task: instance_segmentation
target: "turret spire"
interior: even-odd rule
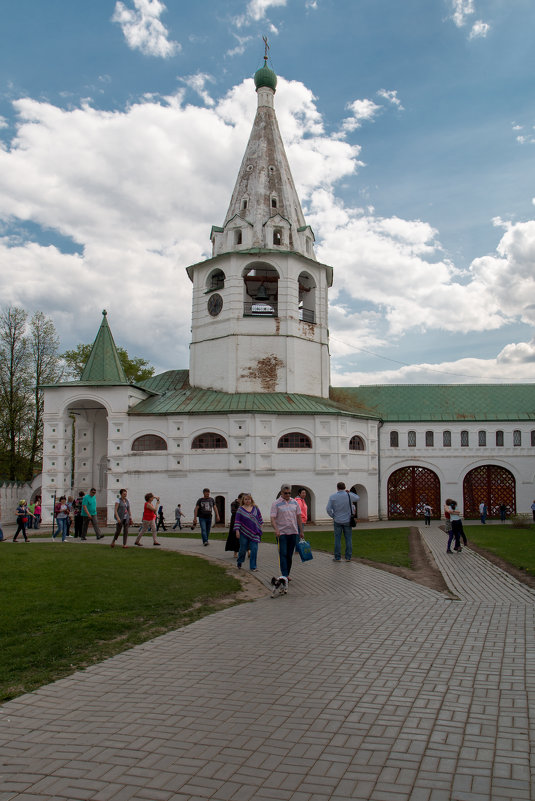
[[[98,332],[92,347],[90,355],[83,372],[80,381],[84,383],[111,384],[128,384],[107,319],[107,310],[102,311],[103,318]]]

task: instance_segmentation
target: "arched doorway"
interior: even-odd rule
[[[412,519],[423,518],[423,507],[427,503],[432,507],[432,518],[439,519],[441,515],[440,494],[440,480],[434,471],[421,466],[407,466],[394,471],[390,476],[388,482],[388,519]]]
[[[499,519],[499,506],[504,503],[508,508],[510,514],[516,514],[516,484],[514,476],[508,469],[495,465],[482,465],[469,471],[463,480],[463,509],[465,518],[479,518],[479,503],[486,502],[489,517]]]
[[[81,398],[70,403],[66,410],[68,417],[71,436],[69,447],[71,456],[70,477],[70,488],[73,495],[82,490],[87,493],[91,487],[96,487],[97,513],[99,521],[104,524],[112,518],[113,512],[112,498],[108,506],[109,475],[110,467],[108,449],[108,413],[106,407],[95,399]]]
[[[217,509],[219,517],[219,523],[224,526],[226,521],[225,518],[226,500],[224,496],[220,495],[216,495],[214,501],[215,501],[215,505]]]
[[[369,519],[368,504],[368,494],[366,489],[363,485],[358,484],[351,486],[350,491],[359,496],[359,500],[356,505],[356,517],[360,520],[365,520]]]
[[[310,490],[306,487],[302,485],[293,484],[291,488],[291,497],[296,498],[300,492],[300,491],[304,489],[306,493],[305,500],[306,505],[307,503],[307,522],[311,522],[314,518],[312,506],[313,500]]]

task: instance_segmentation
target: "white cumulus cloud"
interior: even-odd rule
[[[0,292],[4,303],[22,303],[30,311],[44,308],[55,320],[65,348],[93,338],[104,307],[117,341],[132,353],[145,356],[159,368],[187,367],[192,288],[184,268],[210,255],[210,226],[222,224],[255,113],[256,97],[252,79],[247,79],[210,105],[186,105],[184,89],[169,97],[146,97],[122,111],[102,111],[87,104],[68,110],[27,97],[14,102],[18,123],[16,135],[0,153],[0,260]],[[337,184],[361,169],[361,149],[326,131],[312,91],[301,83],[280,78],[276,98],[277,115],[297,188],[316,236],[318,259],[334,266],[334,285],[330,294],[333,353],[344,355],[355,341],[380,353],[388,340],[412,331],[485,332],[518,321],[535,327],[535,220],[514,222],[495,217],[498,242],[495,252],[474,260],[469,269],[462,271],[443,254],[439,233],[426,220],[379,216],[373,209],[348,205],[337,197]],[[502,370],[519,373],[530,351],[517,343],[501,355]],[[492,366],[474,361],[450,371],[487,379]],[[347,375],[340,361],[332,361],[336,383],[358,383],[358,374]],[[40,240],[21,234],[26,222],[41,228]],[[410,368],[431,380],[434,365]],[[206,76],[200,76],[197,90],[203,93]],[[19,236],[7,233],[14,222]],[[80,314],[79,296],[84,296],[84,311]],[[69,242],[62,249],[61,236]]]
[[[382,107],[370,99],[357,99],[347,104],[346,108],[351,112],[351,116],[343,120],[342,127],[343,132],[347,133],[359,129],[364,122],[372,122]]]
[[[247,6],[244,14],[239,16],[235,21],[238,26],[239,27],[263,20],[264,20],[269,9],[273,7],[277,7],[286,6],[288,0],[250,0]],[[272,34],[277,32],[273,25],[271,28]]]
[[[377,95],[385,99],[395,106],[400,110],[404,110],[400,100],[397,95],[397,90],[391,90],[381,89],[377,91]]]
[[[452,0],[452,13],[451,17],[454,23],[458,27],[463,27],[466,23],[469,16],[475,13],[474,0]]]
[[[169,58],[181,49],[179,42],[170,41],[167,29],[160,20],[160,16],[166,9],[165,4],[159,0],[132,0],[135,8],[130,8],[120,0],[117,0],[112,20],[120,25],[128,45],[131,49],[140,50],[143,54],[165,58]]]
[[[490,29],[490,25],[480,20],[475,22],[470,31],[469,39],[482,38],[486,37]]]

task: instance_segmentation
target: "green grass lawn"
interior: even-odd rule
[[[0,701],[4,701],[71,673],[165,632],[187,624],[221,607],[221,600],[240,589],[240,582],[227,574],[224,568],[193,556],[149,549],[115,549],[87,546],[71,547],[45,543],[31,548],[22,543],[17,546],[2,546],[0,572]],[[374,561],[409,567],[408,528],[372,530],[358,528],[353,531],[353,555]],[[333,531],[311,531],[306,534],[314,550],[333,552]],[[159,537],[200,537],[199,533],[189,531],[159,533]],[[210,535],[212,539],[225,540],[228,532],[215,529]],[[263,542],[275,543],[274,533],[266,532]]]
[[[535,526],[528,529],[516,529],[509,525],[495,525],[489,526],[464,524],[464,528],[467,538],[479,547],[490,551],[516,567],[524,570],[530,575],[535,576]]]
[[[2,545],[0,568],[0,700],[5,701],[167,631],[175,629],[216,610],[222,598],[238,591],[241,583],[226,573],[224,568],[196,557],[161,551],[83,546],[74,548],[49,544],[31,546],[22,544],[15,546]]]
[[[399,566],[410,567],[408,539],[409,528],[371,529],[357,527],[353,531],[353,556],[364,558],[372,561]],[[318,550],[333,553],[334,539],[333,531],[317,531],[305,531],[305,535],[313,550]],[[183,538],[200,537],[199,530],[192,532],[189,528],[181,533],[170,532],[159,532],[158,537],[179,537]],[[210,536],[211,539],[226,541],[228,531],[212,529]],[[262,537],[262,543],[275,543],[275,537],[273,532],[265,532]],[[344,540],[342,536],[342,550],[344,547]]]

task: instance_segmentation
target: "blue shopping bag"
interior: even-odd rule
[[[299,540],[296,547],[299,554],[303,563],[313,559],[313,555],[311,549],[310,543],[305,540]]]

